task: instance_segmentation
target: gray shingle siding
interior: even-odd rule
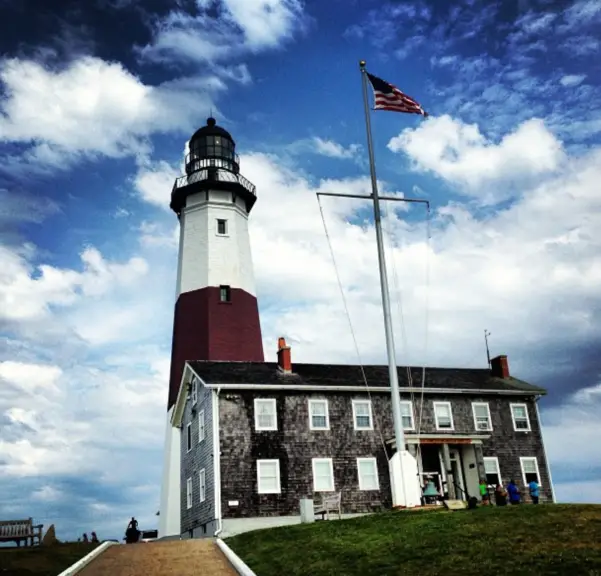
[[[553,501],[548,465],[546,460],[540,424],[537,417],[536,402],[533,398],[526,399],[522,398],[495,400],[495,409],[492,417],[494,429],[490,439],[483,445],[483,456],[498,456],[501,476],[505,485],[512,479],[522,487],[522,495],[528,502],[527,490],[523,485],[522,471],[519,457],[537,457],[541,486],[541,501]],[[531,431],[527,432],[514,430],[510,407],[510,403],[527,404]],[[491,402],[491,413],[493,413],[493,406]]]
[[[191,397],[187,400],[183,418],[182,442],[181,449],[181,533],[187,535],[191,529],[195,537],[212,534],[214,529],[215,509],[215,500],[213,438],[213,406],[212,399],[213,391],[205,388],[199,384],[198,395],[198,402],[193,407]],[[201,469],[205,469],[205,501],[200,503],[200,479],[199,474]],[[199,443],[199,419],[201,411],[204,411],[205,437],[203,441]],[[187,508],[187,478],[192,478],[192,509]],[[187,434],[186,427],[191,422],[192,440],[191,450],[187,452]],[[195,416],[191,413],[195,407]]]
[[[393,437],[392,415],[389,394],[371,393],[374,431],[355,431],[353,424],[352,399],[368,399],[367,394],[330,392],[324,393],[295,392],[291,390],[271,393],[262,391],[228,391],[220,395],[220,435],[223,518],[234,518],[299,514],[299,499],[313,496],[312,457],[331,457],[333,461],[335,490],[342,491],[343,512],[365,512],[392,505],[387,458],[383,443]],[[451,401],[455,429],[448,434],[491,434],[491,439],[483,441],[482,452],[484,456],[498,455],[503,481],[513,478],[522,484],[519,456],[537,456],[544,498],[550,499],[550,487],[540,431],[533,399],[518,396],[448,394],[444,395],[425,394],[421,433],[446,434],[435,429],[433,401]],[[280,459],[281,494],[257,494],[257,459]],[[254,431],[254,398],[276,398],[278,431]],[[379,491],[359,491],[356,457],[376,457],[380,487]],[[327,398],[329,406],[330,431],[310,431],[308,398]],[[510,402],[528,403],[532,432],[514,432],[510,409]],[[489,402],[493,432],[476,432],[471,402]],[[419,398],[414,398],[414,415],[416,427],[419,417]],[[228,501],[238,501],[239,506],[229,506]]]

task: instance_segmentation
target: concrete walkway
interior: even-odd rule
[[[238,576],[236,572],[212,539],[191,539],[186,540],[112,546],[79,572],[77,576],[224,576]]]

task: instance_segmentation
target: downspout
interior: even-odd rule
[[[214,537],[218,537],[222,530],[221,495],[220,455],[219,422],[219,397],[221,386],[214,390],[213,403],[213,434],[214,474],[214,487],[215,509],[215,518],[219,528],[214,532]]]
[[[543,435],[543,428],[539,410],[538,405],[538,401],[542,398],[538,395],[535,399],[535,404],[536,412],[541,438],[544,458],[545,460],[546,468],[549,479],[550,485],[553,501],[553,503],[557,503],[551,471],[551,467],[547,455],[545,445],[545,441]]]

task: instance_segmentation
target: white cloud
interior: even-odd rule
[[[314,136],[313,141],[316,153],[333,158],[346,159],[352,159],[356,158],[361,149],[361,146],[357,144],[351,144],[346,149],[343,145],[331,140],[326,140]]]
[[[62,371],[59,367],[51,365],[47,365],[25,364],[20,362],[10,361],[0,362],[0,378],[19,389],[20,391],[32,394],[34,392],[43,393],[44,390],[51,391],[55,388],[57,382],[62,375]]]
[[[362,152],[363,149],[361,145],[352,143],[346,146],[331,139],[327,139],[315,136],[311,138],[306,138],[297,140],[283,147],[284,151],[292,155],[310,154],[314,154],[342,160],[350,160],[360,165],[365,164],[365,158]],[[280,147],[279,151],[283,150]]]
[[[173,10],[167,16],[155,23],[153,42],[137,49],[141,58],[157,61],[185,60],[213,64],[251,52],[257,52],[278,47],[285,41],[291,39],[298,30],[304,28],[303,3],[299,0],[220,0],[221,17],[217,17],[204,0],[196,0],[198,14],[194,15],[180,10]]]
[[[445,115],[427,120],[414,129],[406,129],[398,136],[391,139],[387,147],[394,152],[404,152],[411,158],[416,169],[431,172],[456,186],[461,192],[479,198],[482,202],[498,201],[512,195],[535,177],[539,179],[561,168],[564,156],[561,142],[547,129],[540,119],[532,119],[524,122],[513,132],[504,136],[498,143],[487,140],[476,124],[466,124]]]
[[[214,106],[213,98],[216,93],[225,89],[223,82],[214,76],[170,80],[158,86],[145,85],[119,63],[107,62],[95,57],[82,57],[57,70],[49,69],[34,61],[11,59],[0,60],[0,79],[8,96],[1,103],[0,130],[0,141],[33,144],[23,158],[23,163],[48,165],[58,167],[73,155],[82,154],[92,156],[99,154],[114,157],[129,155],[145,156],[150,148],[145,138],[154,132],[186,131]]]
[[[118,286],[130,286],[148,271],[147,261],[138,257],[133,257],[126,264],[108,263],[95,248],[85,248],[80,255],[84,270],[80,272],[70,269],[61,269],[43,264],[39,266],[37,272],[27,258],[33,256],[34,251],[32,247],[25,251],[21,249],[11,249],[5,246],[0,246],[0,254],[3,265],[0,275],[0,319],[19,320],[40,319],[50,314],[50,308],[54,306],[67,306],[84,297],[92,298],[100,296]]]
[[[182,175],[179,169],[172,166],[168,162],[162,161],[150,164],[139,169],[134,179],[134,186],[142,200],[169,211],[170,194],[176,178]]]
[[[234,24],[241,28],[245,36],[248,46],[252,49],[260,49],[277,46],[283,40],[291,38],[298,26],[302,23],[303,5],[300,0],[222,0],[228,11]]]
[[[560,78],[560,82],[562,86],[568,87],[577,86],[583,82],[587,75],[566,75]]]

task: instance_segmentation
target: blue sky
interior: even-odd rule
[[[293,361],[357,362],[314,192],[369,193],[359,59],[367,60],[369,70],[419,100],[431,117],[375,112],[372,117],[377,169],[381,192],[429,199],[432,204],[432,240],[427,242],[423,207],[386,205],[386,228],[399,361],[404,364],[485,367],[483,329],[490,329],[492,354],[508,353],[512,374],[550,390],[540,405],[557,494],[564,501],[600,501],[601,452],[596,441],[596,415],[601,407],[601,262],[600,258],[601,78],[595,59],[601,44],[601,6],[597,1],[413,2],[262,0],[92,0],[88,3],[58,2],[0,0],[3,21],[0,37],[0,253],[0,380],[0,503],[4,516],[32,516],[44,524],[56,523],[59,539],[95,529],[101,537],[118,537],[132,513],[147,527],[156,525],[175,282],[177,219],[168,207],[172,182],[180,174],[185,142],[211,112],[235,137],[243,174],[257,185],[258,202],[251,216],[251,237],[266,356],[274,360],[277,336],[285,335],[293,345]],[[364,362],[385,362],[374,232],[365,202],[323,199],[326,218]]]

